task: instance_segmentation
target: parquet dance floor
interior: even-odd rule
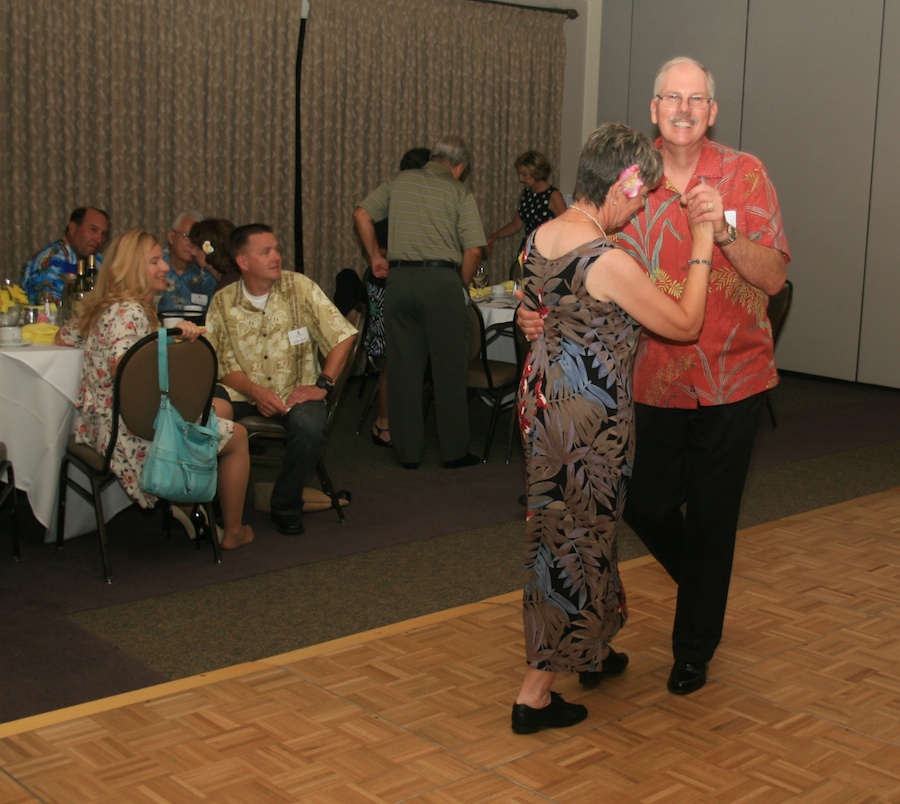
[[[632,657],[626,674],[583,692],[574,676],[560,678],[555,687],[568,699],[588,705],[590,717],[576,727],[517,737],[509,728],[510,709],[523,669],[519,593],[512,594],[296,652],[0,726],[0,802],[462,802],[841,802],[900,801],[900,489],[740,532],[725,637],[710,670],[710,683],[693,695],[678,698],[666,692],[674,586],[652,559],[638,559],[623,566],[631,619],[614,645]]]

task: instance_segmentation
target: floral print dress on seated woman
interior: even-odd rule
[[[76,408],[75,437],[78,443],[86,444],[103,454],[108,446],[112,430],[112,415],[114,367],[136,342],[158,328],[148,320],[144,309],[136,301],[116,302],[102,314],[84,343],[84,360],[82,368],[82,383]],[[111,461],[111,468],[128,495],[144,508],[153,507],[157,498],[142,491],[139,481],[143,465],[152,443],[129,432],[120,418],[117,442]],[[219,443],[219,452],[233,435],[233,423],[219,418],[219,430],[222,437]]]
[[[593,299],[583,285],[589,270],[604,270],[594,262],[612,247],[606,239],[587,243],[556,259],[547,259],[534,247],[533,235],[528,242],[524,267],[524,285],[546,308],[544,336],[532,343],[520,385],[518,408],[525,450],[527,478],[526,563],[523,612],[527,662],[532,668],[548,671],[600,671],[602,649],[623,626],[627,616],[625,593],[619,576],[616,537],[625,502],[626,483],[631,474],[634,447],[631,374],[640,326],[616,304]]]

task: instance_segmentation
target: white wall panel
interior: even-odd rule
[[[776,353],[780,368],[855,381],[865,264],[883,0],[788,2],[781,0],[751,0],[748,27],[742,139],[743,150],[762,156],[778,191],[793,261],[788,272],[795,286],[794,303]]]

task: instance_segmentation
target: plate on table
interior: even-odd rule
[[[17,348],[28,347],[33,344],[29,341],[21,341],[19,342],[4,342],[0,343],[0,349],[11,348]]]
[[[478,303],[488,307],[505,308],[512,308],[518,306],[519,300],[511,294],[511,296],[493,297]]]

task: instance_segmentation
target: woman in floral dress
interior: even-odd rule
[[[108,251],[94,291],[86,297],[78,326],[84,357],[75,428],[75,439],[102,453],[107,449],[112,431],[112,400],[114,376],[118,362],[136,342],[160,327],[154,298],[165,289],[167,269],[158,240],[150,233],[131,229],[114,240]],[[218,489],[224,524],[222,548],[236,548],[253,540],[253,530],[241,522],[249,474],[249,456],[246,429],[220,417]],[[140,475],[151,444],[135,435],[120,421],[111,467],[129,496],[145,508],[153,507],[157,499],[140,489]],[[179,324],[183,337],[193,340],[200,336],[200,329],[188,321]],[[63,341],[73,343],[75,334],[64,329],[60,334]]]
[[[527,478],[526,570],[523,611],[527,666],[523,684],[512,711],[512,727],[517,734],[572,725],[587,717],[586,707],[568,703],[550,688],[557,672],[578,672],[582,686],[593,687],[605,676],[623,672],[628,658],[608,646],[627,618],[625,595],[618,571],[616,540],[633,454],[631,370],[641,324],[664,337],[684,341],[696,339],[702,326],[712,253],[712,226],[692,227],[693,251],[679,303],[659,291],[638,264],[606,236],[642,209],[646,195],[662,177],[662,159],[647,136],[619,123],[603,125],[589,137],[579,160],[573,206],[535,232],[526,244],[524,263],[524,303],[544,316],[544,336],[532,342],[520,385],[519,416],[525,449]]]

